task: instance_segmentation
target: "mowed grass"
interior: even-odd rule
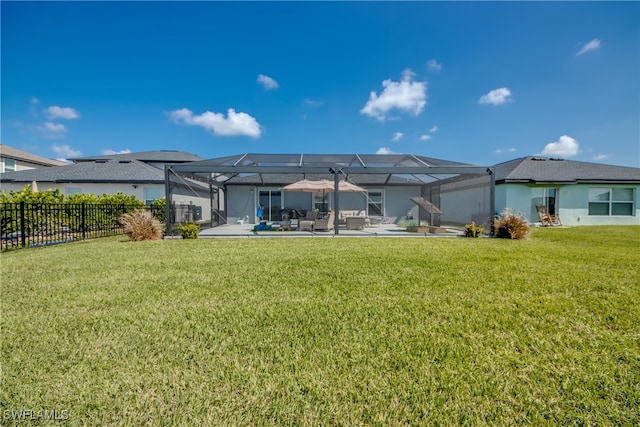
[[[2,338],[0,399],[5,422],[10,422],[7,411],[69,411],[66,425],[471,425],[639,425],[640,416],[640,227],[579,227],[568,229],[537,229],[529,241],[450,238],[350,238],[181,240],[133,243],[119,237],[2,254]]]

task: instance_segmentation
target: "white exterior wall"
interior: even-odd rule
[[[145,202],[145,188],[154,188],[159,190],[160,198],[165,196],[164,184],[121,184],[99,183],[57,183],[37,182],[37,186],[39,191],[53,190],[58,189],[62,194],[67,195],[71,191],[79,190],[78,193],[93,194],[97,195],[122,193],[126,195],[132,195],[141,201]],[[202,207],[202,220],[210,221],[211,217],[210,202],[208,198],[202,197],[196,197],[196,195],[180,195],[172,194],[173,203],[180,204],[193,204]],[[26,184],[20,183],[2,183],[2,190],[11,191],[19,191],[23,190]]]
[[[410,212],[417,221],[419,209],[410,199],[412,197],[421,197],[421,186],[408,186],[406,187],[388,187],[384,189],[385,218],[389,218],[397,222],[407,217]]]
[[[144,201],[144,187],[153,187],[161,189],[161,195],[164,195],[164,185],[158,184],[138,185],[136,189],[130,184],[91,183],[59,183],[37,182],[37,186],[39,191],[53,190],[58,189],[62,194],[67,195],[70,189],[79,189],[81,193],[100,195],[105,194],[115,194],[120,192],[126,195],[134,195],[140,200]],[[27,184],[23,183],[2,183],[2,189],[8,191],[22,191]]]
[[[256,203],[256,196],[254,187],[234,186],[229,186],[226,190],[226,210],[227,220],[229,224],[234,224],[239,219],[244,219],[248,217],[248,223],[255,223]]]
[[[440,208],[443,212],[441,216],[441,223],[460,224],[467,224],[474,221],[480,224],[489,223],[492,216],[491,207],[491,178],[488,174],[481,176],[442,185],[440,189]],[[496,193],[496,200],[500,197]]]
[[[491,218],[490,197],[490,187],[484,187],[482,188],[470,188],[448,193],[441,193],[441,204],[440,208],[443,213],[441,216],[441,222],[445,223],[462,224],[469,223],[477,218]]]

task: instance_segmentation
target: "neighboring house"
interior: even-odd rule
[[[640,225],[640,168],[626,167],[558,159],[528,156],[500,164],[495,167],[496,190],[495,195],[497,213],[505,207],[523,213],[532,222],[539,222],[535,205],[545,205],[550,214],[559,216],[564,225]]]
[[[559,216],[563,225],[640,225],[640,168],[626,167],[532,156],[527,156],[496,165],[493,169],[495,182],[495,215],[508,208],[516,213],[522,213],[531,223],[539,223],[539,217],[535,206],[544,206],[549,214]],[[439,183],[441,190],[442,222],[451,221],[462,222],[477,219],[485,223],[488,218],[473,217],[474,212],[469,210],[469,200],[475,198],[474,203],[490,203],[490,195],[487,191],[487,178],[451,180]]]
[[[39,190],[57,189],[67,195],[84,193],[97,195],[121,193],[131,195],[150,204],[152,200],[165,197],[165,166],[203,159],[199,156],[183,152],[161,150],[135,153],[119,154],[71,159],[75,163],[62,166],[1,173],[2,191],[21,190],[28,184],[36,183]],[[210,202],[218,196],[211,194],[209,183],[189,178],[182,178],[178,180],[171,180],[172,192],[174,196],[172,201],[177,204],[197,206],[198,219],[209,220],[211,216]]]
[[[0,173],[47,167],[68,165],[69,163],[57,160],[49,159],[42,157],[2,144],[0,144]]]

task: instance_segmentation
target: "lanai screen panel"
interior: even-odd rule
[[[167,174],[199,176],[207,176],[212,186],[221,188],[231,185],[243,185],[280,187],[302,179],[333,179],[332,171],[339,171],[341,179],[346,179],[353,183],[370,188],[390,188],[394,186],[421,187],[421,195],[443,209],[445,216],[453,212],[462,212],[470,219],[480,213],[484,216],[492,214],[493,207],[493,185],[490,176],[492,168],[408,154],[392,154],[388,155],[368,154],[272,154],[246,153],[232,156],[173,165],[167,170]],[[469,185],[477,175],[484,176],[479,185]],[[453,189],[449,189],[451,182],[457,182]]]

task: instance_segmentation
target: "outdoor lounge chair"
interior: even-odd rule
[[[332,209],[325,218],[315,220],[313,227],[314,230],[333,230],[334,228],[334,212]]]
[[[546,206],[542,205],[536,205],[536,209],[539,219],[541,226],[561,226],[562,224],[560,220],[559,215],[550,215],[547,210]]]
[[[310,210],[306,212],[305,217],[300,217],[298,221],[298,231],[313,231],[315,222],[317,218],[318,212],[316,211]]]

